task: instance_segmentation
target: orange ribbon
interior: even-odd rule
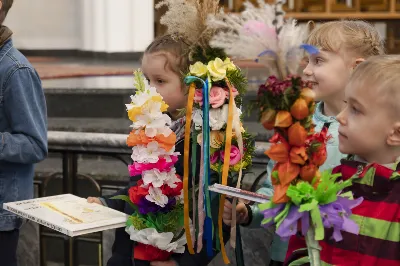
[[[229,88],[229,96],[228,115],[226,131],[225,149],[224,158],[224,162],[222,174],[222,185],[227,185],[228,174],[229,172],[231,147],[232,135],[233,110],[234,103],[234,99],[232,89],[228,80],[226,80]],[[221,246],[221,254],[225,264],[229,264],[230,262],[226,253],[225,247],[224,245],[222,225],[223,221],[222,219],[224,207],[225,195],[221,195],[219,210],[218,223],[219,231],[219,235]]]
[[[190,228],[189,205],[189,192],[188,188],[189,180],[189,157],[190,147],[191,125],[193,107],[195,88],[195,83],[191,83],[189,88],[188,101],[186,111],[185,137],[184,142],[184,174],[183,179],[184,201],[184,225],[187,242],[187,246],[190,254],[195,254],[193,247],[193,245]]]

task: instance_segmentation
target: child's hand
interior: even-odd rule
[[[95,203],[100,205],[104,205],[103,204],[99,199],[100,198],[94,197],[88,197],[87,200],[87,202],[91,203]]]
[[[236,207],[236,218],[237,224],[243,224],[247,223],[249,218],[248,215],[248,211],[244,203],[240,202],[239,202]],[[225,199],[224,207],[223,218],[223,222],[227,225],[231,225],[232,217],[232,205],[230,201],[226,200]]]
[[[169,260],[167,261],[153,261],[149,264],[152,266],[177,266],[178,264],[173,260]]]

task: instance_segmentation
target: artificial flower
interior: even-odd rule
[[[202,110],[198,109],[194,109],[192,113],[192,120],[195,126],[196,131],[197,130],[200,130],[202,128],[203,124],[203,115]],[[213,109],[209,111],[211,112]]]
[[[129,172],[130,176],[135,176],[140,175],[145,171],[153,169],[157,169],[161,171],[163,170],[167,170],[174,166],[174,165],[178,160],[178,155],[175,155],[171,156],[159,157],[159,160],[155,163],[144,163],[134,162],[130,165],[128,167]]]
[[[318,167],[324,164],[327,158],[326,144],[321,144],[320,146],[315,149],[312,153],[310,160],[310,161]]]
[[[179,180],[180,181],[175,183],[176,186],[172,187],[168,184],[163,185],[160,189],[161,189],[163,194],[168,196],[169,197],[173,197],[180,196],[183,187],[183,183]]]
[[[267,130],[271,130],[274,128],[275,124],[276,111],[272,109],[267,109],[262,113],[260,122],[261,122],[265,129],[266,128]]]
[[[207,66],[202,63],[202,62],[199,61],[194,64],[189,66],[189,70],[192,75],[199,77],[205,76],[207,73]]]
[[[265,153],[270,159],[275,161],[281,163],[287,162],[289,158],[289,150],[290,148],[288,144],[283,142],[281,143],[276,143],[271,145],[271,146]]]
[[[228,70],[236,70],[237,68],[230,59],[228,56],[224,61],[224,65],[227,71]]]
[[[157,135],[153,138],[147,136],[145,132],[146,131],[142,129],[140,130],[135,130],[131,132],[127,139],[127,145],[131,147],[133,146],[140,145],[146,145],[151,142],[155,141],[158,143],[159,147],[164,149],[167,151],[171,150],[175,145],[176,139],[176,135],[171,130],[169,135],[167,137],[163,134],[159,134]]]
[[[220,87],[216,86],[213,86],[210,91],[209,96],[209,102],[212,108],[218,108],[224,104],[225,102],[226,97],[226,93],[224,89]]]
[[[219,81],[225,78],[226,76],[226,68],[224,64],[226,63],[219,58],[215,58],[217,59],[208,62],[207,68],[211,76],[213,81]]]
[[[306,149],[303,145],[302,147],[292,147],[290,151],[290,161],[297,164],[304,165],[308,158],[306,151]]]
[[[214,109],[210,109],[209,114],[209,123],[212,131],[213,130],[221,130],[224,125],[225,125],[227,121],[228,111],[227,106],[229,105],[224,105],[223,108]]]
[[[169,198],[167,204],[163,207],[162,207],[158,205],[153,202],[148,201],[147,199],[143,197],[140,200],[137,204],[139,211],[140,214],[145,215],[149,213],[167,213],[169,212],[175,207],[176,203],[176,199],[174,198]]]
[[[300,177],[301,179],[310,183],[311,183],[316,176],[317,174],[318,168],[313,164],[309,164],[304,166],[303,166],[300,171]]]
[[[315,98],[315,92],[311,89],[307,87],[301,90],[300,97],[301,97],[306,101],[307,105],[311,102],[313,102]]]
[[[210,147],[217,149],[221,148],[225,137],[223,132],[219,131],[211,131],[210,134]]]
[[[290,110],[291,115],[298,120],[302,120],[308,116],[309,114],[309,110],[308,105],[305,99],[301,98],[298,98],[291,107]]]
[[[165,251],[177,253],[184,253],[185,249],[185,242],[183,245],[183,241],[179,241],[171,242],[175,235],[171,232],[163,232],[159,233],[155,228],[148,228],[141,230],[136,230],[132,225],[126,228],[127,233],[130,235],[130,239],[133,241],[152,246]],[[185,238],[187,236],[183,235]]]
[[[132,126],[134,129],[147,128],[159,129],[160,128],[165,128],[166,124],[167,126],[171,125],[171,119],[167,114],[163,114],[160,110],[161,103],[157,102],[153,102],[149,104],[142,108],[142,112],[141,114],[136,116],[136,121],[133,122]],[[148,135],[149,137],[153,137],[156,135]],[[147,131],[146,130],[146,134],[147,136]]]
[[[233,145],[231,147],[230,154],[230,158],[229,165],[231,165],[231,166],[236,164],[240,161],[242,156],[241,155],[239,148]],[[223,151],[221,151],[221,161],[224,162],[225,154],[225,152]]]
[[[153,202],[162,207],[166,207],[165,206],[168,202],[168,197],[163,194],[161,189],[159,188],[153,187],[149,187],[149,191],[148,189],[149,194],[145,197],[148,201]]]
[[[140,163],[157,163],[160,157],[164,158],[168,161],[171,161],[171,156],[175,156],[181,154],[175,152],[175,147],[168,151],[165,150],[160,148],[158,143],[154,141],[150,142],[147,146],[141,145],[134,146],[132,149],[132,155],[131,157],[133,161]]]
[[[215,164],[219,161],[220,157],[220,151],[216,151],[212,154],[211,154],[210,158],[210,162],[211,164]]]
[[[288,185],[299,175],[300,171],[300,166],[289,161],[282,163],[277,163],[275,166],[273,171],[277,170],[278,173],[279,183],[284,186]]]
[[[194,95],[194,99],[193,97],[194,102],[200,105],[201,107],[203,104],[203,94],[202,89],[196,89]]]
[[[279,111],[276,116],[275,121],[275,122],[274,126],[277,127],[286,128],[292,125],[293,122],[291,114],[287,111]]]
[[[232,94],[234,98],[239,95],[239,93],[235,87],[232,87]],[[225,90],[226,97],[228,100],[230,96],[230,92],[229,89],[225,88],[224,90]]]
[[[289,144],[295,146],[304,146],[307,139],[307,132],[305,128],[299,123],[301,122],[297,122],[295,123],[289,127],[288,134]]]
[[[281,185],[275,185],[274,188],[274,192],[272,201],[276,204],[281,203],[285,203],[289,201],[289,197],[286,194],[286,193],[288,189],[289,185],[283,185],[279,184]]]
[[[181,182],[181,180],[180,179],[176,177],[176,172],[175,168],[173,168],[168,171],[161,171],[157,169],[148,170],[143,172],[142,177],[144,185],[148,185],[150,184],[154,187],[160,187],[165,184],[173,188],[177,187],[176,186],[175,182]]]
[[[143,184],[142,180],[140,180],[136,183],[138,184],[135,186],[130,187],[128,191],[129,197],[132,202],[133,203],[137,205],[143,197],[144,198],[148,193],[148,188],[142,186]]]

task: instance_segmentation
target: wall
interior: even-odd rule
[[[79,0],[16,0],[8,15],[5,24],[11,28],[14,32],[14,42],[17,47],[21,49],[56,49],[78,49],[81,42],[80,25]]]
[[[19,49],[36,50],[78,50],[113,53],[118,52],[142,52],[154,38],[154,0],[16,0],[5,22],[14,32],[14,43]]]

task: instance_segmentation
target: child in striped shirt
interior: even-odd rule
[[[346,159],[342,160],[341,165],[335,168],[333,172],[342,174],[342,180],[353,179],[353,185],[348,189],[353,192],[355,198],[363,197],[363,202],[352,210],[352,218],[359,226],[360,230],[358,235],[342,232],[343,240],[337,242],[332,239],[333,230],[327,229],[325,233],[325,239],[320,241],[322,265],[353,266],[357,265],[368,266],[382,265],[387,266],[400,266],[400,115],[400,91],[398,87],[400,80],[400,56],[394,55],[372,57],[358,66],[352,76],[345,90],[345,100],[348,106],[336,117],[340,124],[339,129],[339,150],[345,154],[352,154]],[[307,254],[303,237],[294,236],[290,241],[285,265],[305,265],[304,258]]]

